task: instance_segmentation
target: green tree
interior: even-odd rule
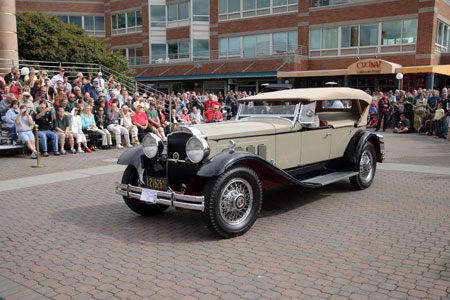
[[[17,32],[19,52],[20,59],[27,60],[66,62],[93,63],[101,64],[123,74],[124,73],[129,74],[128,63],[127,59],[118,53],[113,53],[105,47],[104,43],[96,38],[88,36],[84,29],[79,28],[74,24],[69,25],[64,23],[55,16],[49,15],[39,12],[22,12],[17,14]]]

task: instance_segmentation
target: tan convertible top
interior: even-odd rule
[[[323,101],[324,100],[362,100],[370,104],[373,98],[365,92],[361,90],[351,88],[343,87],[327,87],[325,88],[315,88],[293,89],[282,90],[280,91],[262,93],[257,95],[246,98],[240,99],[240,101],[250,101],[291,100]]]

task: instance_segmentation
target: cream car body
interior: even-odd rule
[[[366,123],[371,97],[362,91],[348,88],[319,88],[286,90],[261,94],[241,100],[237,119],[233,121],[180,127],[169,135],[167,143],[163,144],[155,135],[149,134],[144,140],[143,147],[128,151],[119,159],[119,163],[129,165],[120,184],[116,188],[117,193],[123,195],[126,203],[134,211],[141,214],[155,214],[164,211],[168,206],[202,211],[204,219],[209,228],[223,237],[230,237],[242,234],[250,228],[255,221],[262,202],[262,189],[281,184],[295,184],[306,187],[316,188],[348,177],[355,188],[362,189],[369,187],[373,180],[377,161],[382,162],[384,155],[382,137],[366,131]],[[153,195],[150,201],[141,195],[143,191]]]

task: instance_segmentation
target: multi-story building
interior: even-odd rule
[[[394,89],[400,82],[405,90],[420,87],[437,88],[450,85],[450,54],[450,0],[169,0],[17,0],[17,11],[36,10],[56,15],[63,21],[86,29],[87,33],[105,40],[106,45],[114,51],[120,51],[136,70],[136,80],[164,91],[198,90],[223,91],[230,89],[258,91],[262,84],[289,81],[298,87],[317,87],[331,81],[341,86],[376,89]],[[398,72],[404,74],[401,82],[396,79]]]

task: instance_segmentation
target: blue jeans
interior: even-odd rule
[[[441,119],[442,120],[437,120],[434,122],[435,126],[435,136],[439,137],[439,138],[443,137],[443,125],[444,121]]]
[[[449,117],[450,118],[449,116],[445,116],[447,117],[444,117],[442,121],[443,121],[443,136],[447,137],[448,135]]]
[[[54,152],[58,151],[58,138],[57,134],[52,131],[48,130],[44,130],[42,131],[38,131],[38,134],[40,142],[42,149],[43,152],[47,152],[47,138],[49,138],[52,140],[53,150]]]
[[[13,143],[15,141],[17,141],[16,127],[15,124],[13,126],[8,128],[11,133]]]

